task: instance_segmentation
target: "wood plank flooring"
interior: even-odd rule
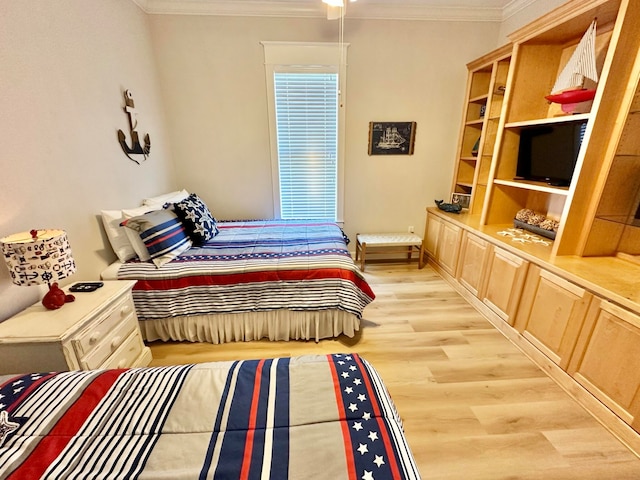
[[[365,309],[362,329],[354,339],[344,337],[317,342],[251,342],[216,345],[196,343],[150,343],[155,365],[164,365],[322,353],[357,352],[374,365],[382,377],[403,419],[406,434],[423,479],[506,480],[569,480],[640,479],[640,460],[569,396],[428,266],[420,271],[415,264],[373,264],[368,264],[365,274],[378,298]]]

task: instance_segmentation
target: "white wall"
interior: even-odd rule
[[[449,192],[466,80],[466,63],[497,46],[499,25],[494,23],[359,20],[346,20],[344,41],[349,42],[347,104],[345,192],[345,231],[353,239],[357,232],[404,231],[412,224],[421,235],[425,224],[425,207],[433,205],[434,199],[447,198]],[[150,21],[168,119],[172,150],[176,165],[178,184],[201,195],[219,219],[270,218],[273,214],[263,50],[260,41],[319,41],[334,42],[338,40],[337,22],[318,19],[152,15]],[[414,156],[367,156],[369,121],[417,121],[417,135]]]
[[[148,16],[129,0],[0,0],[0,210],[0,237],[35,228],[60,228],[67,231],[78,269],[70,281],[97,279],[102,269],[115,258],[105,239],[97,216],[101,209],[122,208],[139,205],[141,198],[168,190],[176,185],[167,145],[167,133],[149,34]],[[152,144],[151,157],[144,165],[136,165],[125,156],[117,141],[116,131],[123,128],[129,139],[127,118],[122,109],[124,88],[133,90],[140,121],[140,133],[150,133]],[[40,298],[44,288],[15,286],[11,282],[3,261],[0,271],[0,321]]]

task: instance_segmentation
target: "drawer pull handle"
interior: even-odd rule
[[[121,341],[121,337],[119,336],[118,336],[114,338],[111,343],[111,348],[114,349],[118,347],[120,345]]]
[[[123,317],[129,314],[131,310],[131,309],[130,305],[126,305],[121,308],[121,317]]]
[[[120,369],[124,368],[126,365],[126,359],[123,359],[119,361],[117,365],[117,368]]]
[[[95,332],[90,336],[89,340],[89,344],[91,345],[94,345],[99,339],[101,336],[100,332]]]

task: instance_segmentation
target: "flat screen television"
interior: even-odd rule
[[[519,148],[516,175],[518,179],[542,181],[554,186],[566,186],[570,184],[587,123],[586,119],[559,123],[527,127],[523,127],[520,132]]]

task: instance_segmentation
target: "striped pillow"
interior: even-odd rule
[[[157,210],[125,220],[122,225],[138,232],[142,240],[148,251],[150,258],[157,268],[172,260],[192,246],[192,242],[187,234],[183,225],[178,218],[175,213],[169,210]]]

